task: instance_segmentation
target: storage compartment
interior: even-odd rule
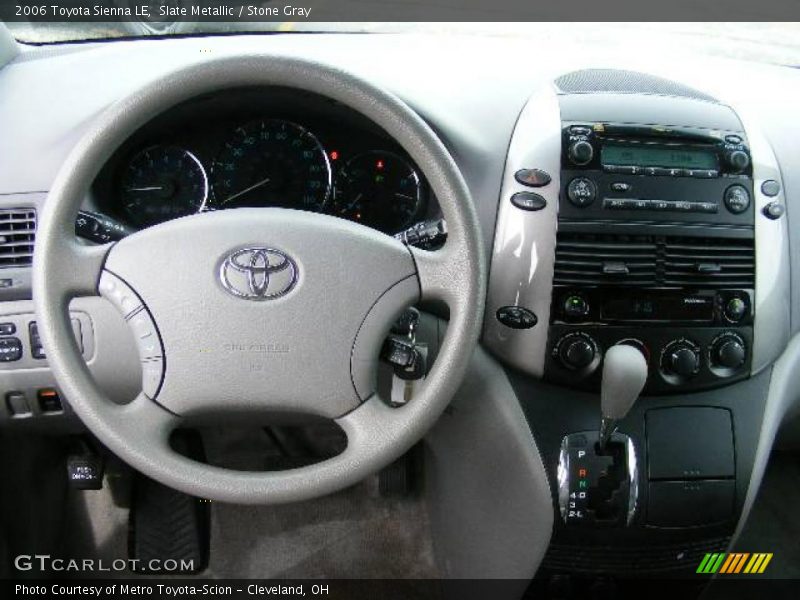
[[[648,410],[646,414],[646,433],[648,457],[648,476],[650,480],[732,479],[735,475],[734,443],[731,414],[728,409],[707,407],[676,407]]]
[[[735,480],[708,480],[706,481],[663,481],[649,483],[647,525],[657,527],[684,527],[705,526],[728,522],[732,518],[735,493]]]

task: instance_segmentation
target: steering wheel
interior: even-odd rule
[[[445,147],[422,119],[397,97],[363,80],[329,66],[291,58],[261,55],[223,58],[197,64],[163,77],[110,107],[79,142],[59,171],[40,216],[33,270],[33,292],[40,332],[56,382],[88,429],[113,452],[142,473],[166,485],[196,496],[233,503],[264,504],[304,500],[348,487],[390,463],[417,442],[439,417],[462,381],[482,325],[486,269],[477,217],[465,181]],[[89,246],[74,236],[76,214],[101,166],[133,132],[166,109],[206,93],[253,86],[281,86],[309,91],[340,102],[368,117],[401,144],[423,170],[439,202],[448,225],[448,239],[441,250],[424,252],[366,227],[330,216],[280,208],[245,208],[197,214],[145,229],[111,245]],[[241,472],[197,462],[175,452],[168,443],[171,432],[194,415],[256,415],[289,412],[308,413],[335,420],[347,436],[346,449],[337,456],[309,466],[278,472]],[[70,298],[99,294],[115,304],[134,333],[142,364],[142,392],[128,404],[116,404],[98,388],[74,341],[68,310]],[[407,306],[428,298],[448,304],[449,326],[433,368],[407,405],[394,409],[375,391],[379,349],[393,322]]]

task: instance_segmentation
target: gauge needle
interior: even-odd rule
[[[146,186],[148,187],[143,187],[129,188],[125,191],[130,192],[140,192],[155,191],[164,190],[166,186]]]
[[[222,204],[226,204],[232,200],[270,182],[270,178],[268,177],[236,193],[230,196],[223,201]]]

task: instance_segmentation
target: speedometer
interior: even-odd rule
[[[325,209],[331,190],[331,168],[327,155],[319,141],[311,132],[297,124],[283,120],[265,119],[248,124],[237,129],[231,139],[227,141],[212,166],[213,204],[215,208],[253,207],[272,206],[321,212]]]

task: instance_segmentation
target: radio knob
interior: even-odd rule
[[[575,164],[581,166],[588,164],[594,158],[594,150],[592,144],[585,140],[580,140],[570,144],[568,151],[568,155],[571,161]]]
[[[597,194],[597,187],[593,181],[584,177],[578,177],[570,181],[567,188],[567,196],[570,202],[575,206],[579,208],[584,208],[592,204],[596,198]]]
[[[583,333],[573,333],[566,336],[558,343],[558,355],[560,360],[565,367],[571,370],[581,370],[589,368],[592,364],[597,362],[598,354],[599,351],[597,345],[591,337]]]
[[[726,369],[737,369],[744,364],[746,357],[746,350],[744,341],[737,334],[729,333],[720,337],[712,343],[710,354],[712,364]]]
[[[737,172],[741,172],[747,169],[750,164],[750,158],[747,153],[741,150],[735,150],[730,152],[726,156],[727,162],[732,169]]]
[[[668,374],[672,374],[684,378],[688,378],[694,375],[699,371],[700,363],[699,351],[696,345],[686,340],[674,341],[665,349],[662,360],[662,367]]]

